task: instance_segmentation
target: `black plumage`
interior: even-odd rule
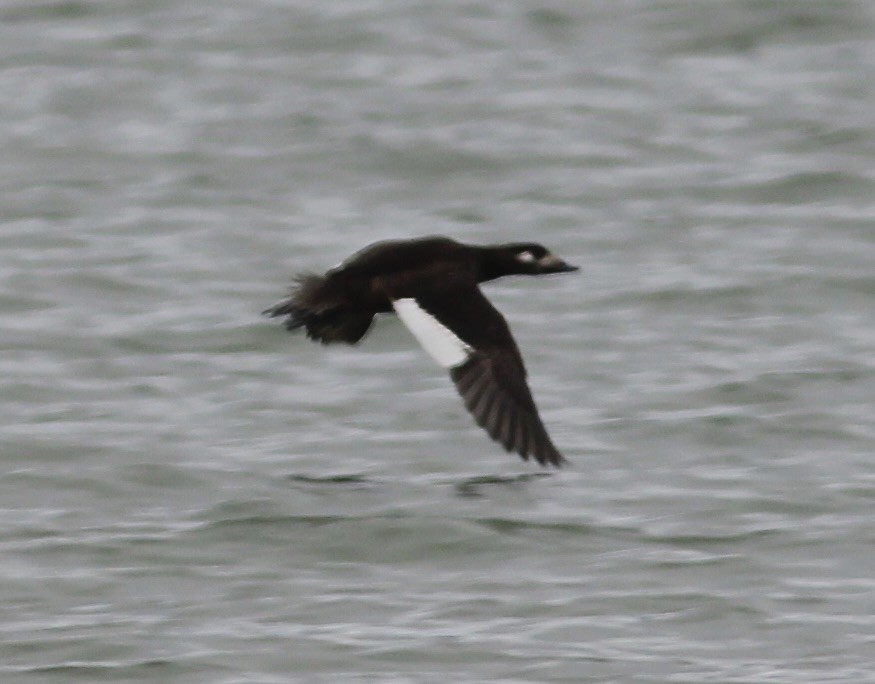
[[[338,343],[356,344],[365,336],[376,314],[397,310],[400,301],[413,300],[417,309],[429,315],[456,338],[459,350],[450,352],[454,360],[437,359],[448,367],[450,376],[476,422],[508,451],[514,451],[524,459],[532,457],[541,464],[561,465],[565,460],[553,444],[539,416],[527,383],[524,362],[504,317],[485,297],[477,285],[507,275],[539,275],[577,270],[535,243],[517,243],[493,246],[468,246],[444,237],[378,242],[353,255],[339,266],[322,275],[306,274],[298,277],[288,298],[263,312],[270,317],[286,317],[285,326],[290,330],[305,329],[308,337],[323,344]]]

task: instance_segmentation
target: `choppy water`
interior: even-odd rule
[[[0,5],[0,648],[2,682],[840,682],[875,682],[875,223],[875,9],[868,2],[678,2],[103,1],[8,0]],[[507,280],[487,288],[515,329],[545,421],[573,467],[546,474],[503,453],[473,426],[447,379],[395,320],[383,320],[361,349],[322,349],[259,318],[297,270],[326,268],[373,240],[428,234],[484,243],[536,238],[584,269],[580,275],[541,280]]]

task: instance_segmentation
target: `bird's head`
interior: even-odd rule
[[[578,267],[569,264],[553,254],[541,244],[535,243],[512,243],[501,247],[502,256],[501,261],[507,269],[507,274],[521,274],[538,275],[577,271]]]

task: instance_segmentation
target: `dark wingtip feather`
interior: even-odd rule
[[[474,357],[468,362],[450,370],[450,375],[460,394],[466,407],[473,416],[476,423],[509,452],[514,452],[527,462],[531,457],[543,466],[561,467],[568,463],[552,442],[535,409],[517,404],[507,397],[495,381],[487,363],[481,358]]]

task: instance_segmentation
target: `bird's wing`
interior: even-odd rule
[[[541,464],[561,465],[565,460],[553,444],[540,418],[526,380],[526,372],[522,358],[504,317],[486,298],[478,287],[455,283],[423,291],[416,287],[416,296],[392,297],[392,304],[402,321],[432,357],[448,371],[467,408],[481,427],[507,450],[517,452],[525,461],[531,456]]]

